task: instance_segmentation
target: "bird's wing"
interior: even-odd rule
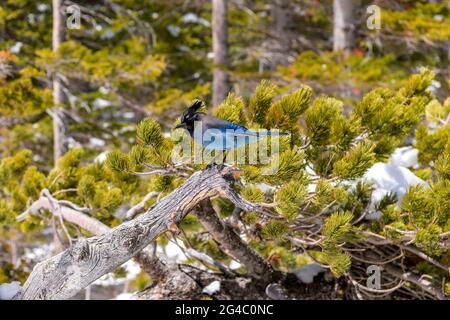
[[[247,128],[241,125],[236,124],[225,120],[208,115],[204,114],[201,119],[203,123],[204,130],[211,129],[216,129],[222,132],[227,132],[227,135],[242,136],[276,136],[287,135],[290,133],[275,131],[254,131]]]
[[[201,121],[203,122],[203,128],[206,129],[217,129],[222,131],[231,130],[239,131],[244,132],[249,130],[243,126],[215,117],[206,114],[201,117]]]

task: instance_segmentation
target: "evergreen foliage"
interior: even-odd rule
[[[450,100],[447,87],[433,88],[448,78],[441,66],[448,62],[439,48],[433,55],[417,50],[405,53],[385,39],[401,34],[411,40],[415,48],[427,41],[439,46],[449,38],[449,9],[443,2],[403,1],[404,10],[383,9],[384,29],[357,35],[357,45],[350,55],[328,51],[326,41],[313,30],[304,35],[314,35],[317,45],[296,55],[291,63],[272,72],[261,70],[262,31],[242,32],[243,24],[262,28],[271,22],[264,1],[233,3],[229,12],[231,43],[229,72],[235,88],[217,107],[209,108],[212,61],[209,57],[211,42],[210,8],[196,2],[174,1],[153,1],[151,6],[134,1],[113,1],[104,7],[97,2],[85,3],[81,29],[69,31],[67,39],[55,53],[51,49],[51,8],[46,1],[40,8],[34,1],[12,0],[0,12],[0,210],[0,250],[0,283],[18,280],[23,283],[35,262],[25,259],[25,247],[58,239],[66,247],[75,239],[93,236],[73,223],[59,220],[51,209],[29,210],[36,201],[44,198],[81,212],[113,228],[128,219],[126,212],[137,205],[144,213],[206,165],[174,160],[173,153],[176,143],[170,132],[185,107],[197,99],[207,101],[201,110],[249,128],[288,132],[290,136],[279,136],[279,152],[271,152],[271,163],[234,164],[239,170],[230,183],[245,200],[259,205],[249,212],[238,210],[230,200],[219,197],[211,199],[212,206],[223,224],[238,234],[243,242],[260,255],[275,270],[292,273],[312,261],[322,264],[330,271],[339,289],[354,295],[353,276],[363,285],[369,260],[401,267],[405,272],[429,279],[431,284],[449,293],[450,171]],[[377,162],[388,162],[394,151],[405,145],[417,148],[419,163],[409,169],[425,182],[385,193],[362,177]],[[187,248],[192,248],[229,267],[236,258],[208,232],[195,214],[196,207],[178,226],[183,232],[162,234],[156,241],[158,246],[165,247],[175,238]],[[52,158],[51,79],[56,74],[62,75],[67,101],[63,106],[71,149],[54,164]],[[306,14],[298,19],[321,31],[329,29],[329,2],[305,1]],[[136,290],[144,290],[152,279],[143,271],[131,282]],[[19,257],[15,266],[7,259],[14,252],[9,239],[19,239]],[[214,270],[217,278],[221,268],[190,258],[185,263]],[[406,290],[391,297],[403,298],[412,292],[421,292],[418,286],[405,281]],[[271,150],[274,137],[259,137]],[[243,265],[234,272],[252,276],[247,267]],[[10,48],[20,42],[24,47],[12,54]],[[377,37],[387,42],[385,50],[376,44]],[[124,277],[124,269],[116,269],[115,278]],[[53,240],[43,231],[52,229]],[[370,47],[370,53],[365,54],[362,48]],[[88,19],[90,10],[98,14]]]

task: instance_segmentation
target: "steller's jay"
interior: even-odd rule
[[[221,151],[237,148],[250,143],[257,142],[259,136],[264,136],[289,135],[285,132],[263,131],[253,131],[242,126],[198,111],[202,105],[202,101],[196,100],[182,115],[180,119],[181,123],[174,128],[176,129],[183,128],[187,130],[192,138],[206,149],[211,149]]]

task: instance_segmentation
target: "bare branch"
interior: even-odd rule
[[[269,283],[275,274],[268,262],[255,251],[234,232],[233,228],[221,221],[208,198],[200,203],[199,207],[194,210],[194,211],[200,222],[203,226],[221,246],[224,252],[247,267],[255,276],[260,278],[264,282]],[[232,201],[248,208],[252,208],[255,206],[250,203],[244,203],[239,200],[240,196],[235,195]],[[225,194],[230,194],[230,191]]]
[[[133,220],[124,223],[99,236],[79,240],[66,250],[36,265],[24,285],[20,299],[66,299],[71,297],[103,275],[113,270],[137,254],[162,233],[168,230],[173,230],[181,221],[187,213],[203,200],[217,195],[230,188],[229,183],[224,177],[228,177],[233,170],[228,167],[215,166],[195,173],[180,186],[158,203],[150,210]],[[252,204],[246,202],[246,208],[255,208]],[[262,263],[266,263],[262,258]],[[260,266],[264,269],[264,265]]]
[[[129,209],[125,214],[124,222],[132,219],[138,214],[143,212],[145,208],[145,203],[150,200],[150,199],[159,195],[159,192],[151,192],[144,196],[144,197],[139,203]]]
[[[385,265],[383,268],[389,273],[405,281],[411,282],[420,287],[425,291],[442,300],[447,299],[441,289],[438,288],[431,284],[431,282],[425,279],[422,279],[418,276],[409,272],[403,272],[402,270],[391,265]]]

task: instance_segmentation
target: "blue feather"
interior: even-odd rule
[[[290,133],[274,131],[258,131],[250,130],[243,126],[218,118],[199,112],[195,112],[188,120],[183,114],[183,119],[181,120],[187,122],[187,129],[192,137],[206,149],[223,150],[237,148],[248,144],[257,142],[259,137],[266,136],[282,136],[287,135]],[[201,132],[195,132],[194,125],[194,123],[200,123]]]

